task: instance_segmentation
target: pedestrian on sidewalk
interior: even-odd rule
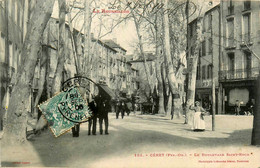
[[[247,114],[245,115],[253,115],[253,111],[254,105],[252,99],[250,99],[246,105],[247,109]]]
[[[126,110],[127,116],[129,116],[131,109],[132,104],[129,102],[127,103],[126,104],[125,108],[126,106]]]
[[[120,99],[117,99],[116,104],[116,119],[118,119],[120,111],[120,104],[121,104],[119,100]]]
[[[73,137],[79,137],[80,128],[80,124],[78,122],[72,129],[72,133]]]
[[[123,102],[122,100],[120,109],[121,111],[121,116],[123,120],[125,113],[126,109],[126,105],[124,101]]]
[[[100,131],[101,136],[103,133],[103,129],[102,124],[103,126],[103,121],[104,119],[105,127],[105,133],[106,135],[110,134],[108,132],[108,125],[109,127],[108,118],[108,113],[110,108],[109,105],[109,100],[108,102],[107,98],[99,97],[101,98],[100,101],[100,102],[98,106],[99,119]]]
[[[240,111],[240,104],[239,100],[236,100],[235,107],[235,114],[238,115],[239,115]]]
[[[190,107],[190,109],[195,111],[194,118],[193,116],[193,121],[192,130],[196,132],[203,131],[205,131],[205,124],[204,117],[203,117],[206,113],[206,111],[200,106],[200,102],[196,101],[195,103],[195,107],[193,106]]]

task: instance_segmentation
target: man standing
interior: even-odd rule
[[[108,113],[109,109],[110,109],[108,100],[105,98],[101,97],[99,105],[98,104],[99,110],[98,108],[99,112],[99,118],[100,130],[100,134],[103,134],[103,129],[102,124],[103,126],[103,119],[105,123],[105,133],[106,135],[110,134],[108,132]]]
[[[235,111],[236,115],[239,115],[240,109],[240,104],[239,100],[236,100],[235,107]]]
[[[117,99],[116,106],[116,119],[118,119],[120,111],[120,103],[119,99]]]
[[[78,122],[72,129],[72,133],[73,137],[79,137],[80,128],[80,124]]]
[[[124,101],[123,102],[122,100],[120,109],[121,111],[121,116],[123,120],[124,116],[126,109],[126,105]]]
[[[95,99],[89,103],[89,109],[92,111],[93,115],[92,119],[90,120],[89,120],[88,135],[90,135],[91,133],[91,128],[93,122],[93,124],[92,131],[92,135],[96,135],[96,125],[97,121],[98,109],[97,102],[98,102],[97,98],[93,98]]]

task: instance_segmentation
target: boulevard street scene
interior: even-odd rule
[[[184,125],[182,119],[171,120],[168,118],[150,115],[141,115],[137,111],[136,115],[131,114],[123,119],[117,119],[114,113],[109,114],[109,135],[100,135],[99,130],[96,135],[88,135],[88,123],[81,124],[79,137],[75,138],[72,137],[72,131],[58,138],[53,138],[52,133],[48,130],[37,136],[26,146],[15,147],[15,153],[13,147],[3,149],[2,161],[2,166],[9,166],[14,167],[18,166],[31,167],[61,167],[65,166],[70,167],[191,167],[203,167],[209,164],[214,167],[234,167],[238,166],[243,167],[254,167],[259,164],[259,149],[250,146],[250,141],[253,117],[251,116],[232,116],[220,115],[216,117],[217,127],[215,132],[211,132],[211,116],[205,118],[207,129],[203,132],[193,132],[188,125]],[[245,123],[243,126],[238,123]],[[24,151],[30,151],[25,154]]]
[[[260,167],[260,88],[260,1],[254,0],[111,0],[0,0],[0,143],[0,159],[2,167],[250,167]]]

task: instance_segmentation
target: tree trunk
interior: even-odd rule
[[[163,94],[163,90],[162,81],[159,81],[158,79],[158,97],[159,101],[158,108],[158,114],[165,114],[164,105],[164,103],[163,98],[164,98]]]
[[[180,118],[182,115],[182,103],[180,95],[179,97],[173,97],[173,101],[174,113],[174,118]]]
[[[39,104],[39,101],[43,91],[46,77],[46,65],[47,61],[46,63],[48,56],[47,57],[48,53],[48,48],[45,46],[43,46],[42,49],[42,54],[40,58],[41,58],[40,63],[40,76],[38,84],[38,90],[37,95],[34,102],[34,115],[32,116],[37,116],[38,114],[38,109],[37,105]]]
[[[158,105],[158,114],[163,114],[164,116],[165,112],[164,108],[163,95],[163,87],[161,72],[161,64],[162,64],[160,60],[161,60],[161,56],[160,58],[161,55],[159,54],[158,47],[156,49],[156,57],[157,55],[156,64],[156,76],[158,84],[158,95],[157,95],[159,100]]]
[[[90,63],[91,57],[90,48],[90,44],[92,40],[91,33],[91,19],[90,6],[90,2],[89,0],[85,0],[84,3],[85,12],[84,15],[84,32],[85,36],[84,45],[84,62],[82,62],[82,69],[84,69],[84,73],[86,73],[88,77],[91,77],[91,67],[89,63]]]
[[[166,110],[166,116],[169,117],[170,117],[173,111],[172,110],[172,94],[170,93],[168,97],[168,100]]]
[[[192,115],[192,111],[189,110],[189,107],[194,104],[195,96],[195,92],[196,80],[197,68],[198,56],[196,53],[196,55],[188,60],[191,64],[187,65],[191,67],[189,68],[188,81],[188,88],[187,92],[186,105],[185,111],[186,113],[185,124],[191,124],[193,113]]]
[[[182,74],[184,66],[181,62],[179,62],[178,71],[177,70],[176,75],[178,86],[178,94],[175,94],[173,100],[174,98],[174,118],[179,118],[181,117],[183,113],[182,102],[182,93],[183,95],[182,90],[183,92],[182,87],[182,82],[181,84],[182,79],[180,78],[182,78]]]
[[[162,56],[160,51],[159,48],[159,41],[160,43],[159,36],[159,29],[157,20],[158,20],[156,17],[155,25],[155,34],[156,50],[156,76],[158,84],[158,95],[157,95],[159,100],[158,103],[158,114],[162,114],[165,115],[164,105],[163,98],[164,98],[163,93],[163,86],[161,68],[162,61],[161,60]],[[157,17],[157,15],[155,16]]]
[[[193,114],[192,111],[189,110],[190,106],[194,104],[195,96],[196,83],[197,67],[199,55],[199,51],[201,40],[201,36],[200,36],[202,29],[201,31],[202,25],[202,23],[199,19],[197,22],[197,27],[196,34],[197,32],[196,39],[196,40],[194,44],[194,54],[189,57],[187,57],[187,62],[188,60],[187,66],[189,71],[187,81],[187,91],[185,113],[186,117],[185,118],[185,124],[191,124],[192,118],[193,118]],[[188,20],[189,8],[189,0],[187,0],[186,7],[186,16]],[[189,40],[188,38],[187,45],[188,46],[189,44]],[[187,32],[188,30],[188,23],[187,25]],[[188,48],[187,46],[187,50],[188,52]]]
[[[3,137],[3,140],[9,143],[17,143],[26,141],[26,136],[25,132],[27,123],[27,117],[29,102],[30,104],[28,97],[30,97],[31,87],[31,83],[33,79],[34,74],[37,61],[37,57],[40,46],[40,42],[43,32],[52,13],[53,6],[54,4],[54,0],[46,0],[44,1],[37,1],[37,2],[34,8],[34,12],[31,19],[29,23],[28,32],[26,35],[25,41],[23,46],[22,55],[23,59],[21,65],[19,66],[18,73],[17,82],[13,89],[9,107],[7,113],[7,124],[4,130],[5,133]]]
[[[78,72],[76,73],[81,74],[83,72],[82,67],[81,63],[82,64],[83,63],[83,59],[82,44],[82,38],[80,35],[79,38],[76,39],[76,52],[77,50],[76,54],[77,52],[78,67]]]
[[[66,6],[66,1],[64,0],[58,0],[59,6],[59,30],[58,49],[58,58],[56,70],[55,75],[53,80],[52,91],[52,95],[53,95],[59,92],[61,88],[62,78],[62,74],[64,69],[64,65],[66,58],[65,45],[65,30],[66,32],[65,25]]]
[[[254,110],[254,118],[252,134],[251,144],[254,145],[260,145],[260,71],[259,73],[256,85],[257,89],[257,93],[255,105]]]
[[[148,69],[149,69],[146,62],[146,59],[143,47],[142,37],[140,33],[140,28],[139,30],[140,23],[137,22],[137,19],[135,15],[133,13],[132,15],[134,19],[135,26],[138,38],[139,48],[141,56],[142,54],[143,60],[144,68],[146,76],[146,77],[150,91],[152,91],[151,84],[149,76]]]
[[[81,40],[81,35],[76,41],[76,45],[75,43],[75,39],[73,33],[73,29],[71,17],[71,13],[70,12],[67,14],[68,18],[69,32],[71,41],[73,57],[74,58],[76,70],[76,71],[78,75],[80,71],[81,73],[81,68],[79,64],[80,61],[81,63],[82,53],[82,49],[81,45],[82,41]]]
[[[165,67],[165,63],[164,63],[162,64],[161,65],[161,72],[162,82],[163,96],[163,103],[164,111],[167,112],[168,95],[167,92],[168,94],[167,89],[167,85],[165,81],[166,79],[165,75],[166,77],[165,70],[166,72]]]
[[[7,87],[4,97],[2,101],[2,108],[1,106],[2,114],[1,112],[2,116],[2,123],[3,121],[2,125],[2,129],[6,126],[7,120],[7,111],[9,103],[9,95],[10,97],[9,91],[9,87]]]
[[[171,53],[170,41],[169,24],[169,18],[167,13],[165,13],[163,17],[164,33],[164,52],[166,60],[167,66],[167,76],[170,89],[171,93],[174,94],[178,93],[177,89],[178,87],[174,71],[176,66],[174,65],[173,65]],[[164,10],[167,11],[168,9],[168,0],[165,0],[164,5]]]

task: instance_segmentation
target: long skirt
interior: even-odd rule
[[[201,112],[195,112],[193,120],[193,125],[192,129],[195,131],[204,131],[205,129],[205,122],[201,115]]]

